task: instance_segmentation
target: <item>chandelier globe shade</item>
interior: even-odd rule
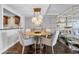
[[[40,15],[37,17],[43,20],[43,16],[41,15]]]
[[[37,20],[37,18],[35,17],[34,18],[33,16],[32,21],[34,24]]]
[[[41,14],[41,8],[34,8],[34,17],[32,19],[32,23],[36,24],[34,25],[37,26],[38,26],[42,24],[43,22],[43,16]]]
[[[43,20],[41,18],[33,17],[32,19],[32,23],[33,23],[38,26],[43,23]]]

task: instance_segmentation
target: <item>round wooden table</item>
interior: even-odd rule
[[[32,31],[28,32],[25,32],[24,34],[31,37],[36,37],[38,38],[34,40],[36,41],[35,44],[35,54],[36,52],[36,45],[38,41],[40,41],[40,54],[41,52],[41,45],[42,47],[41,41],[40,37],[42,36],[46,36],[46,37],[51,34],[50,32],[42,31]],[[39,40],[39,39],[40,39],[40,40]]]

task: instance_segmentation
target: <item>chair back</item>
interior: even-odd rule
[[[46,38],[42,37],[41,43],[48,46],[54,46],[56,43],[58,38],[59,32],[60,31],[57,31],[53,33],[52,38]]]
[[[20,44],[24,46],[32,45],[34,43],[34,39],[31,37],[27,37],[27,36],[23,34],[24,33],[20,31],[19,34]]]
[[[20,44],[24,45],[24,36],[22,31],[20,31],[18,32]]]
[[[59,31],[57,30],[52,37],[52,46],[54,46],[57,42],[58,37],[59,33]]]

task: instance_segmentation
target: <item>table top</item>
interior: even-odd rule
[[[50,35],[51,33],[50,32],[42,31],[33,31],[29,32],[25,32],[24,34],[30,36],[37,36],[46,35]]]

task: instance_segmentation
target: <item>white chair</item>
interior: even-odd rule
[[[26,36],[22,33],[24,32],[19,31],[19,35],[20,43],[23,47],[22,50],[22,55],[24,52],[25,46],[28,46],[34,44],[34,41],[32,37]]]
[[[42,38],[41,43],[45,45],[50,46],[52,47],[52,54],[53,52],[54,54],[53,45],[54,47],[57,42],[58,37],[59,33],[59,31],[56,31],[53,35],[51,39],[46,38]]]
[[[47,27],[46,32],[51,32],[51,30],[52,29],[48,28]]]
[[[28,28],[24,31],[29,32],[31,32],[31,30],[32,29]]]

